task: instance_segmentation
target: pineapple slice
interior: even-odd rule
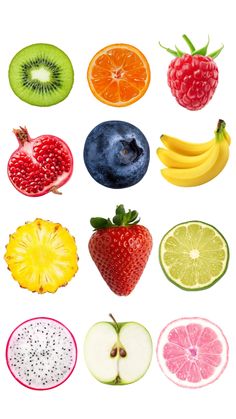
[[[73,278],[78,269],[78,262],[77,249],[75,240],[70,234],[67,229],[60,224],[40,219],[35,220],[19,227],[14,234],[10,235],[10,239],[6,249],[5,259],[14,279],[18,282],[20,286],[34,292],[42,293],[49,292],[54,293],[59,287],[64,286]]]

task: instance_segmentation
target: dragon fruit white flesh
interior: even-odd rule
[[[11,334],[8,341],[6,351],[6,357],[8,368],[16,380],[26,387],[37,390],[42,390],[51,389],[60,385],[69,378],[75,367],[77,358],[77,349],[76,342],[72,334],[63,324],[56,320],[44,317],[38,317],[26,321],[18,326]]]

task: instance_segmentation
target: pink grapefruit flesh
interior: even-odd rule
[[[157,355],[158,361],[162,370],[168,378],[178,385],[185,387],[196,388],[208,385],[218,379],[227,365],[228,359],[228,343],[221,329],[216,325],[208,320],[201,318],[184,318],[173,321],[166,326],[161,333],[158,341],[157,350]]]

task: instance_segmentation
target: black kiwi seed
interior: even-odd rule
[[[68,96],[73,85],[74,77],[74,71],[70,60],[64,52],[55,46],[48,44],[33,44],[19,51],[12,60],[9,67],[9,81],[12,89],[17,96],[22,100],[30,104],[38,106],[50,106],[60,102]]]

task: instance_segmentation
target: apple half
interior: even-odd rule
[[[84,355],[87,366],[93,376],[99,381],[106,384],[117,385],[121,385],[130,384],[142,378],[148,369],[152,358],[152,342],[150,334],[144,326],[135,322],[131,322],[117,323],[111,314],[112,322],[100,322],[93,325],[88,332],[84,344]]]

